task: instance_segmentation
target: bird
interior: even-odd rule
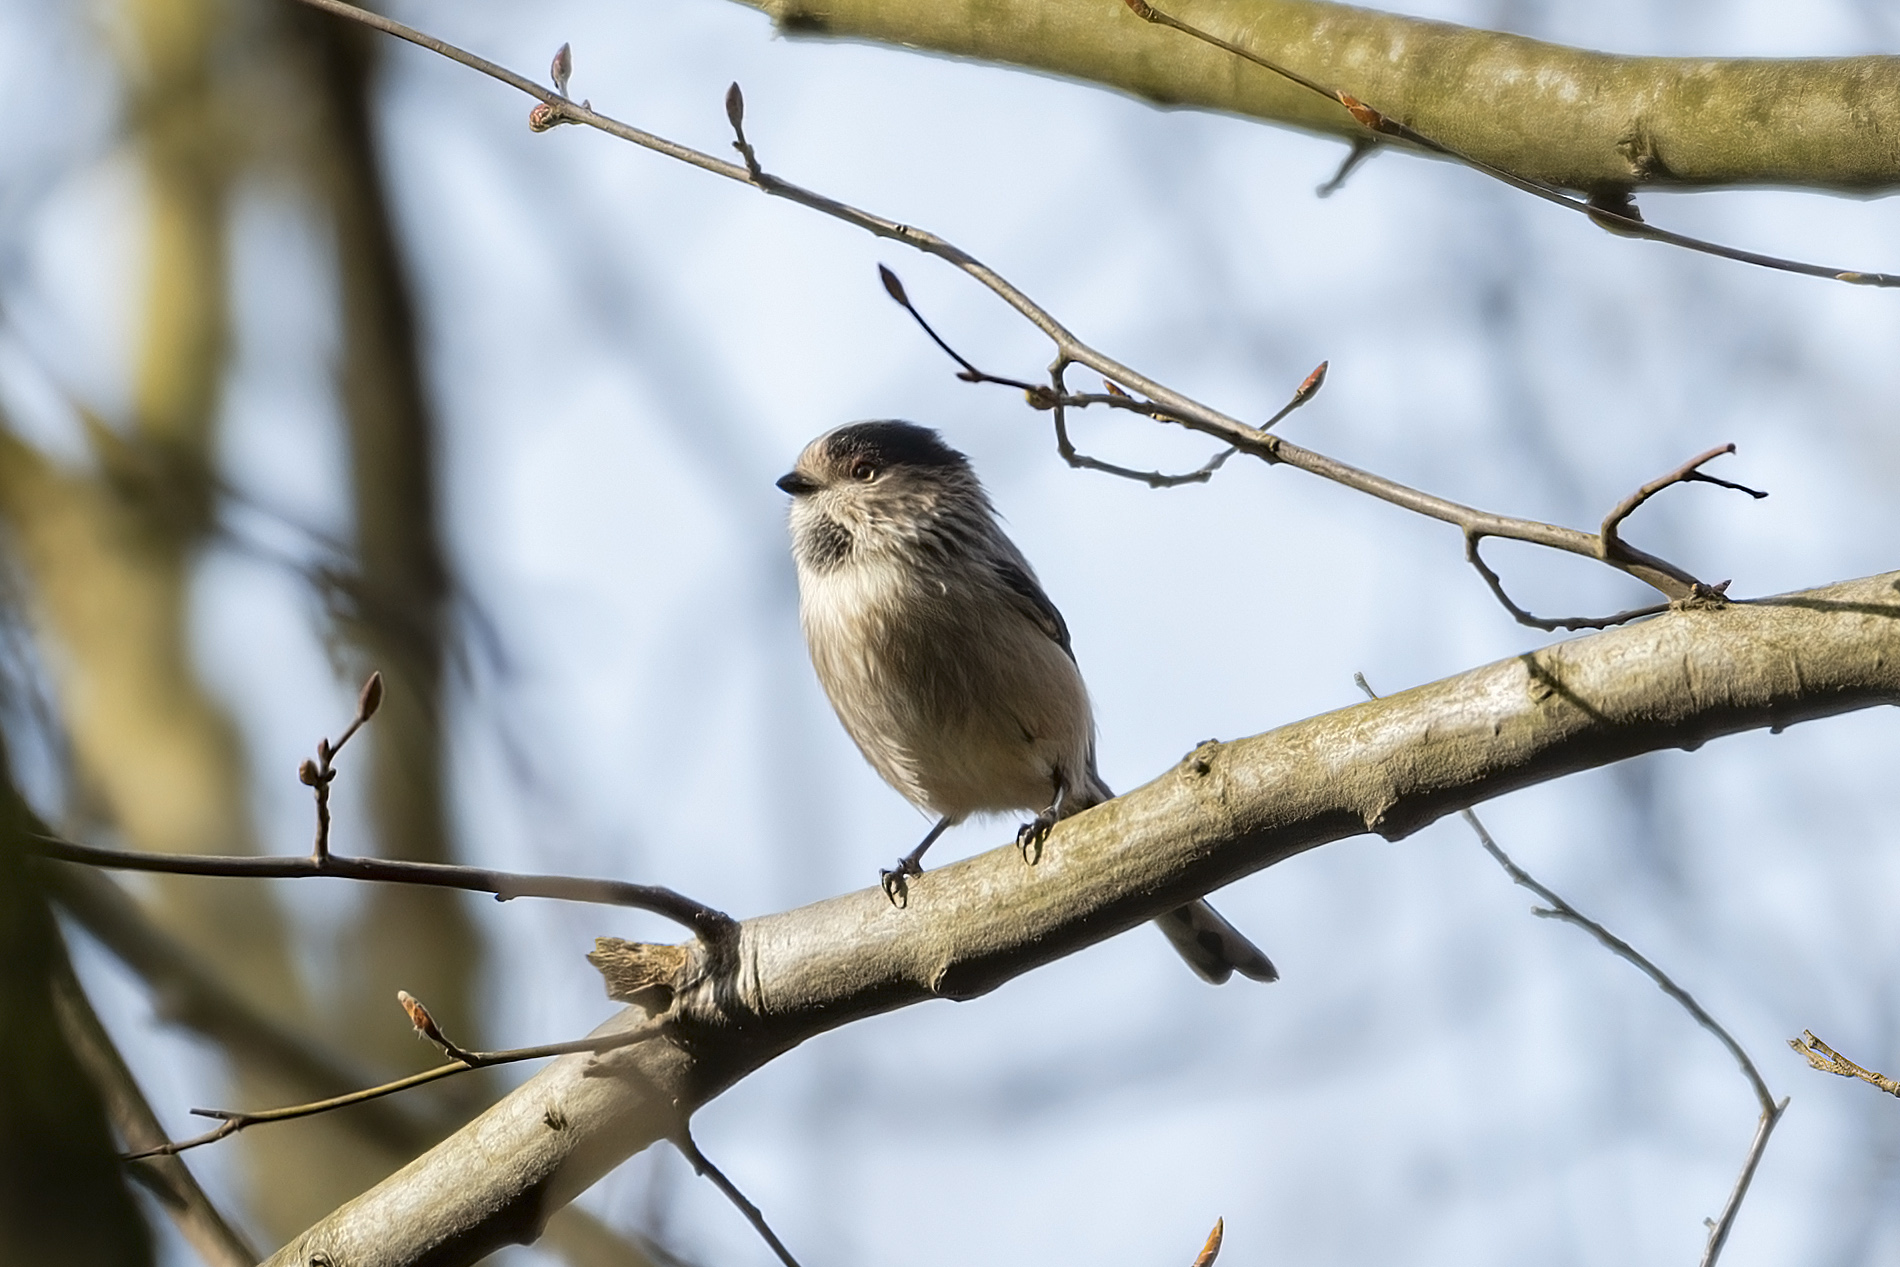
[[[846,424],[812,439],[776,486],[792,496],[789,518],[803,630],[816,674],[841,723],[869,764],[895,791],[938,820],[921,842],[880,877],[894,902],[942,832],[974,814],[1034,811],[1017,836],[1027,859],[1055,823],[1114,797],[1097,770],[1092,709],[1066,623],[1020,550],[1005,533],[971,462],[932,429],[902,420],[876,420]],[[1176,950],[1202,979],[1219,984],[1236,972],[1260,982],[1278,979],[1273,962],[1203,900],[1170,911],[1155,921]]]

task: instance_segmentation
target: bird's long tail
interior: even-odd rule
[[[1174,948],[1200,978],[1216,985],[1226,982],[1235,971],[1250,979],[1262,982],[1276,981],[1279,975],[1270,958],[1204,900],[1198,900],[1162,915],[1155,922]],[[1095,770],[1092,757],[1081,786],[1065,797],[1061,811],[1063,818],[1108,800],[1115,796]]]
[[[1223,983],[1235,972],[1256,981],[1271,982],[1279,979],[1277,969],[1266,955],[1204,900],[1197,900],[1159,917],[1155,922],[1171,944],[1198,976],[1213,984]]]

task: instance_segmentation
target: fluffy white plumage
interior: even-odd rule
[[[978,812],[1037,811],[1029,835],[1113,796],[1095,771],[1093,714],[1065,624],[1017,547],[1005,536],[968,461],[927,428],[887,420],[843,426],[812,441],[779,486],[794,496],[790,524],[799,579],[801,620],[817,675],[842,723],[872,767],[913,804],[940,817],[937,828],[886,877],[918,873],[919,859],[943,828]],[[1204,902],[1194,902],[1157,920],[1176,948],[1203,978],[1219,982],[1236,970],[1261,981],[1278,977],[1267,958]]]

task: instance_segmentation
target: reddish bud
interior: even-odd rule
[[[908,309],[911,305],[904,287],[897,275],[888,267],[880,263],[878,267],[881,281],[885,289],[893,300]]]
[[[365,683],[359,695],[358,717],[366,722],[375,715],[383,699],[384,689],[380,671],[373,672]]]
[[[744,114],[744,101],[740,85],[735,81],[730,85],[725,97],[725,108],[728,119],[736,133],[742,129]]]
[[[1113,396],[1125,399],[1132,399],[1129,393],[1124,390],[1111,380],[1104,379],[1104,387],[1107,393]]]
[[[1154,21],[1156,15],[1152,7],[1143,0],[1125,0],[1128,8],[1138,17],[1145,21]]]
[[[531,130],[538,133],[547,131],[562,122],[560,115],[552,106],[544,102],[536,105],[530,112],[529,125]]]
[[[399,990],[397,994],[398,1001],[408,1016],[411,1023],[419,1034],[438,1043],[445,1043],[440,1031],[426,1007],[422,1002],[405,991]]]
[[[1303,403],[1317,393],[1323,385],[1328,370],[1329,362],[1322,361],[1301,383],[1294,394],[1294,401]]]
[[[564,42],[554,56],[551,65],[551,78],[558,92],[563,96],[568,95],[568,85],[572,72],[573,64],[570,44]]]

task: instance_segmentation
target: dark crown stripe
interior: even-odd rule
[[[968,460],[964,455],[945,444],[935,430],[904,421],[886,420],[850,424],[831,433],[826,443],[827,456],[841,465],[865,459],[880,467],[903,465],[934,468],[968,468]]]

